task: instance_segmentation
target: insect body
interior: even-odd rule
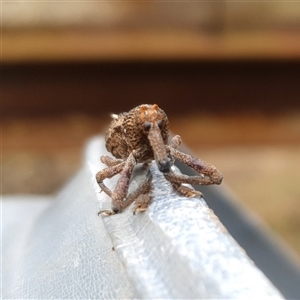
[[[155,104],[151,105],[143,104],[131,110],[127,113],[122,113],[118,115],[112,115],[113,119],[106,133],[105,139],[107,150],[115,157],[102,156],[101,161],[108,166],[96,174],[96,179],[101,189],[112,198],[112,210],[105,210],[99,212],[108,215],[120,212],[127,207],[135,200],[135,205],[134,212],[146,210],[151,200],[151,196],[152,178],[149,169],[146,180],[140,184],[136,190],[128,195],[128,189],[132,171],[136,164],[142,163],[149,168],[151,161],[155,160],[158,168],[177,191],[185,196],[192,197],[198,195],[203,196],[200,192],[182,185],[182,183],[207,185],[212,184],[220,184],[222,180],[222,175],[213,165],[184,153],[179,150],[181,139],[179,135],[174,136],[168,144],[169,136],[169,123],[168,118],[164,111]],[[171,168],[176,159],[186,164],[198,172],[200,176],[189,176],[173,172]],[[117,182],[115,189],[112,192],[103,182],[104,179],[113,177],[120,172],[120,177]]]

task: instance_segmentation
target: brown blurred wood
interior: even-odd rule
[[[233,61],[147,62],[123,62],[99,63],[101,62],[58,64],[2,64],[2,117],[21,116],[41,116],[78,113],[90,113],[95,115],[116,112],[126,111],[142,103],[156,103],[165,108],[171,113],[208,112],[220,113],[243,112],[273,113],[293,110],[300,107],[300,60],[282,61],[269,61]]]
[[[300,59],[300,46],[299,31],[260,30],[220,32],[206,32],[188,29],[167,29],[161,28],[157,29],[113,30],[86,30],[78,28],[72,30],[68,29],[52,30],[2,30],[2,59],[4,63],[35,62],[100,61],[140,61],[146,60],[150,61],[165,60],[197,60],[202,59],[216,60],[249,59]]]

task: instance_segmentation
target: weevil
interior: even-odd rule
[[[96,174],[96,179],[102,191],[112,198],[112,206],[111,210],[103,210],[98,213],[108,215],[119,213],[135,201],[134,212],[146,210],[151,201],[152,177],[150,170],[150,164],[154,159],[159,170],[170,183],[177,192],[185,196],[190,197],[198,196],[202,197],[202,193],[186,186],[182,184],[201,185],[221,184],[223,177],[220,171],[213,165],[203,160],[194,157],[179,150],[182,141],[180,136],[176,135],[169,140],[169,121],[165,112],[156,104],[151,105],[147,104],[143,104],[127,112],[112,115],[112,121],[105,135],[106,148],[113,156],[101,156],[101,162],[107,166]],[[140,184],[137,189],[128,195],[128,189],[133,169],[139,163],[143,163],[148,169],[147,175],[145,181]],[[199,173],[197,176],[192,176],[176,173],[172,170],[175,160],[182,162]],[[117,174],[121,174],[113,190],[109,189],[103,182],[104,179],[111,178]]]

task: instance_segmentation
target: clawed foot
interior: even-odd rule
[[[143,212],[147,210],[148,206],[148,204],[144,203],[143,204],[139,204],[135,205],[133,209],[133,213],[134,215],[138,212]],[[117,212],[111,209],[105,209],[107,210],[103,210],[99,211],[97,215],[99,216],[101,215],[105,216],[109,216],[117,214]]]
[[[113,210],[109,209],[105,210],[102,210],[98,212],[98,216],[102,215],[106,216],[110,216],[116,214]]]
[[[120,212],[118,209],[103,209],[105,210],[101,210],[98,212],[98,216],[102,215],[106,216],[110,216],[116,214]]]
[[[149,195],[151,186],[149,186],[149,190],[145,190],[147,191],[147,193],[140,195],[135,201],[135,205],[133,209],[133,213],[135,216],[136,212],[142,212],[146,211],[152,199],[151,195],[150,194]]]
[[[136,205],[133,209],[133,213],[134,215],[138,212],[143,212],[147,210],[148,206],[147,204],[138,204],[140,205]],[[100,215],[107,216],[111,216],[116,214],[118,213],[110,209],[106,209],[108,210],[103,210],[99,211],[97,215],[100,216]]]
[[[181,186],[178,188],[178,192],[187,197],[192,198],[198,196],[201,198],[203,198],[203,194],[199,191],[195,190],[185,186]]]
[[[139,205],[135,205],[133,209],[133,215],[137,214],[135,213],[138,212],[143,212],[147,210],[148,206],[148,204],[137,204]]]

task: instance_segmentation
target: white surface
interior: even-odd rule
[[[102,217],[115,248],[126,268],[129,275],[139,293],[145,298],[189,298],[206,299],[210,298],[251,299],[258,298],[262,299],[282,297],[279,293],[247,256],[244,252],[227,232],[218,219],[208,207],[203,199],[195,198],[185,198],[175,193],[171,186],[164,178],[153,162],[152,169],[154,181],[153,203],[146,212],[133,215],[130,207],[123,213],[108,217]],[[86,155],[92,174],[104,167],[99,161],[98,152],[105,153],[104,140],[96,138],[90,142],[87,148]],[[107,208],[109,199],[99,194],[100,207]],[[104,182],[111,187],[116,183],[117,177]],[[100,189],[96,185],[96,190]]]
[[[87,170],[83,169],[76,176],[55,198],[54,201],[46,200],[41,196],[39,200],[29,196],[24,199],[13,197],[4,197],[2,206],[3,224],[3,282],[2,299],[129,299],[138,298],[135,289],[130,282],[124,268],[115,251],[112,251],[112,243],[103,224],[102,219],[97,216],[98,206],[90,175]]]

